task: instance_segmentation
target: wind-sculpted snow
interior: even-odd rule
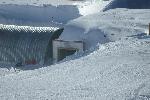
[[[101,11],[104,11],[102,10],[106,7],[105,6],[109,4],[111,2],[109,0],[103,1],[105,0],[85,0],[84,4],[83,2],[79,3],[77,3],[75,4],[79,6],[78,7],[80,14],[84,16],[92,14],[97,13]]]
[[[123,38],[133,37],[134,35],[138,35],[144,33],[146,29],[147,31],[150,20],[149,15],[150,17],[150,10],[138,10],[120,9],[115,9],[117,10],[112,10],[91,15],[85,16],[86,17],[81,17],[72,21],[71,21],[65,26],[64,31],[60,37],[60,39],[73,40],[81,40],[85,42],[86,44],[86,49],[90,49],[91,47],[95,47],[97,43],[101,43],[101,44],[122,39]]]

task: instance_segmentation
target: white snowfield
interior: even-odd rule
[[[84,16],[92,14],[97,13],[103,10],[103,9],[106,5],[110,3],[111,0],[103,1],[105,0],[85,0],[84,4],[83,2],[79,2],[73,3],[75,6],[76,4],[79,10],[80,14]]]
[[[40,0],[23,0],[17,1],[17,3],[25,6],[11,5],[6,5],[0,6],[0,24],[21,24],[25,25],[32,21],[30,25],[34,25],[38,26],[42,25],[47,26],[51,24],[47,23],[47,20],[54,21],[53,25],[59,25],[61,22],[63,26],[67,22],[68,22],[63,33],[60,37],[60,39],[71,40],[83,40],[86,44],[86,49],[89,49],[83,54],[76,54],[70,57],[68,57],[60,63],[54,65],[41,68],[33,70],[19,71],[16,72],[11,69],[6,71],[7,65],[2,63],[0,66],[0,100],[150,100],[150,36],[148,36],[143,32],[148,31],[148,23],[150,23],[150,10],[115,9],[105,12],[100,12],[96,9],[95,11],[93,8],[95,14],[87,13],[88,10],[83,8],[90,8],[92,5],[81,8],[78,13],[74,10],[76,13],[70,11],[75,8],[69,7],[65,8],[65,6],[62,7],[46,6],[37,11],[38,7],[28,6],[23,5],[26,2],[31,2],[36,5],[45,4]],[[16,4],[15,0],[1,0],[0,4]],[[68,8],[68,13],[63,14],[65,21],[53,16],[58,16],[62,14]],[[27,17],[18,10],[16,10],[18,7],[26,12],[30,12],[29,16]],[[77,19],[73,20],[72,19],[79,17],[79,12],[83,15],[89,14],[91,15],[84,16]],[[72,1],[61,0],[62,3]],[[42,0],[47,4],[51,1]],[[51,3],[56,1],[58,4],[58,0],[52,0]],[[48,14],[49,8],[52,8]],[[42,17],[41,11],[43,13],[44,17]],[[32,16],[37,15],[37,18]],[[32,66],[26,66],[29,67],[34,67]],[[44,22],[42,19],[44,18]],[[40,18],[40,22],[38,21]]]
[[[85,42],[86,44],[86,49],[88,49],[97,45],[97,43],[107,43],[107,42],[119,40],[123,38],[133,37],[137,37],[144,34],[141,34],[148,30],[148,26],[150,21],[150,10],[140,10],[118,9],[114,9],[116,10],[112,10],[105,12],[98,13],[82,17],[79,18],[69,22],[65,27],[65,29],[63,33],[60,37],[60,39],[65,40],[81,40]]]
[[[86,46],[90,47],[94,46],[91,53],[86,53],[81,57],[77,57],[81,55],[74,55],[73,58],[78,58],[74,60],[69,60],[62,63],[34,70],[22,71],[18,73],[6,74],[0,76],[0,99],[3,100],[149,100],[150,98],[150,37],[143,33],[148,29],[148,24],[150,21],[149,17],[150,15],[150,10],[137,10],[119,9],[106,12],[83,17],[75,20],[68,23],[63,34],[61,38],[69,39],[70,38],[75,39],[75,36],[80,37],[86,39],[89,44]],[[106,37],[102,36],[106,34]]]
[[[21,25],[42,26],[46,26],[61,27],[69,21],[76,18],[80,17],[82,15],[87,15],[99,12],[105,7],[105,5],[109,3],[109,1],[101,1],[103,0],[93,2],[89,0],[83,3],[83,1],[79,1],[61,0],[4,0],[0,0],[0,23],[3,24],[14,24]],[[35,2],[37,3],[34,3]]]
[[[44,26],[50,27],[48,26],[55,27],[61,27],[65,24],[70,20],[80,17],[82,15],[80,15],[77,7],[72,5],[62,5],[54,6],[46,4],[41,6],[29,5],[24,5],[8,4],[2,5],[0,3],[0,23],[3,24],[12,24],[26,26],[39,26],[39,27],[43,26],[46,27]]]
[[[78,1],[70,0],[1,0],[0,3],[1,4],[13,4],[26,5],[36,5],[37,6],[45,4],[58,5],[71,5],[76,2]]]
[[[131,39],[127,40],[122,40],[102,45],[98,45],[97,49],[93,52],[88,55],[75,60],[68,61],[63,63],[44,68],[39,69],[32,71],[26,71],[14,74],[3,76],[0,77],[0,96],[1,100],[52,100],[110,100],[148,100],[150,95],[149,96],[150,90],[150,66],[150,60],[149,62],[150,54],[150,39]]]

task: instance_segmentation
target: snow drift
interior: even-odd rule
[[[112,0],[112,2],[107,6],[103,9],[105,11],[110,9],[119,8],[123,8],[136,9],[150,9],[150,0]]]
[[[15,74],[3,76],[0,77],[0,96],[1,100],[7,100],[5,99],[11,100],[22,99],[26,100],[28,99],[32,100],[34,99],[39,100],[43,99],[66,100],[70,99],[73,100],[101,100],[99,99],[106,100],[147,100],[149,96],[150,92],[149,86],[150,70],[150,63],[149,59],[150,55],[150,39],[140,39],[132,38],[128,40],[123,40],[103,45],[99,45],[97,49],[92,53],[87,56],[74,60],[55,65],[45,68],[38,69],[33,71],[26,71]]]
[[[104,7],[109,3],[111,2],[108,0],[109,1],[99,0],[86,0],[86,2],[85,0],[83,4],[83,2],[81,3],[75,3],[76,6],[77,4],[80,14],[84,16],[92,14],[97,13],[103,10]]]
[[[42,26],[56,26],[63,25],[68,22],[68,21],[76,18],[80,16],[79,12],[77,7],[72,5],[62,5],[55,7],[57,6],[47,5],[40,6],[26,5],[13,5],[10,4],[6,5],[0,5],[0,23],[3,24],[27,25]]]
[[[148,26],[150,21],[149,15],[150,17],[150,10],[139,10],[119,9],[115,9],[117,10],[112,10],[91,15],[85,16],[86,17],[81,17],[72,21],[68,22],[64,29],[65,29],[61,36],[60,35],[60,39],[65,40],[77,40],[84,41],[86,44],[86,49],[91,49],[89,48],[94,47],[99,43],[101,44],[119,40],[123,38],[126,38],[134,36],[145,32],[145,30],[148,30]]]
[[[0,100],[17,100],[15,99],[23,100],[46,100],[50,99],[59,100],[146,100],[150,99],[150,66],[150,37],[145,35],[144,33],[148,28],[148,24],[150,21],[149,17],[150,15],[150,10],[140,10],[118,9],[114,9],[116,10],[111,10],[79,18],[69,22],[65,27],[65,30],[59,39],[72,40],[82,40],[86,42],[86,48],[89,49],[93,47],[93,52],[85,53],[81,58],[77,53],[71,57],[78,59],[73,60],[69,57],[67,58],[71,61],[66,61],[62,63],[34,70],[27,71],[13,72],[6,73],[0,70],[3,73],[0,73]]]

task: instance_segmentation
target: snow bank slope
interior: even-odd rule
[[[59,5],[71,5],[75,2],[79,2],[78,1],[64,0],[0,0],[0,4],[12,4],[25,5],[36,5],[37,6],[45,4]]]
[[[32,71],[26,71],[15,74],[0,77],[0,100],[14,100],[18,99],[27,100],[44,100],[48,99],[61,100],[101,100],[99,99],[106,100],[137,100],[143,98],[149,97],[150,90],[149,88],[150,82],[149,84],[150,74],[150,59],[149,61],[150,55],[150,39],[140,39],[142,40],[134,39],[129,40],[123,40],[116,42],[108,43],[110,44],[100,45],[97,50],[87,56],[74,60],[45,68],[39,69]]]
[[[110,1],[96,0],[89,0],[85,1],[83,4],[83,2],[79,3],[75,3],[75,5],[78,5],[78,8],[81,15],[85,16],[91,14],[97,13],[103,10],[103,7],[104,9],[106,5],[110,3]]]
[[[66,23],[70,20],[74,19],[80,16],[79,12],[77,7],[72,5],[53,6],[49,5],[40,6],[22,5],[13,5],[9,4],[11,5],[0,5],[0,23],[7,24],[14,24],[29,25],[44,26],[50,26],[48,25],[54,26],[52,25],[59,26],[60,24],[64,24]]]
[[[105,43],[107,42],[119,40],[123,38],[133,37],[135,35],[140,35],[140,34],[145,32],[145,30],[148,30],[148,24],[150,21],[150,17],[149,19],[150,14],[150,10],[137,10],[121,9],[117,9],[115,10],[110,10],[106,12],[102,12],[95,14],[82,17],[79,18],[69,22],[65,27],[65,29],[63,33],[60,37],[60,39],[69,40],[81,40],[85,42],[86,44],[86,49],[88,49],[93,46],[94,48],[97,43]]]
[[[148,0],[136,0],[136,2],[133,0],[112,0],[112,2],[107,6],[103,9],[105,11],[110,9],[121,8],[137,9],[150,9],[150,1]]]

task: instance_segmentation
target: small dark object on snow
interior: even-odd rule
[[[23,66],[22,62],[18,62],[15,66],[15,68],[17,68]]]

